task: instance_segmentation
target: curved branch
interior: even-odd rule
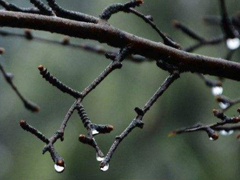
[[[86,39],[96,40],[102,43],[106,43],[111,46],[121,48],[131,44],[132,49],[132,53],[141,55],[146,57],[151,58],[156,60],[161,59],[165,61],[178,67],[183,71],[187,71],[194,72],[222,77],[234,80],[240,81],[240,64],[217,58],[215,58],[189,53],[169,47],[161,43],[154,42],[134,35],[118,29],[104,22],[101,22],[97,24],[81,22],[54,17],[16,12],[12,12],[0,11],[0,26],[19,28],[26,28],[45,31],[62,34],[74,37]]]

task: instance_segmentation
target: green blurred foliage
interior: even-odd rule
[[[73,88],[81,90],[87,86],[106,66],[110,62],[102,56],[79,50],[21,39],[0,37],[0,45],[6,48],[5,60],[4,64],[7,70],[12,71],[15,77],[14,81],[24,95],[41,106],[41,111],[37,114],[33,114],[24,109],[20,101],[1,76],[0,81],[0,179],[19,180],[47,180],[84,179],[149,180],[214,180],[235,180],[239,178],[240,174],[239,168],[240,164],[239,145],[234,134],[230,137],[222,137],[216,142],[209,141],[206,133],[196,133],[183,135],[168,139],[168,132],[178,128],[192,125],[198,122],[209,123],[216,121],[211,112],[213,108],[218,107],[211,92],[195,74],[188,73],[182,75],[180,80],[175,83],[154,106],[144,119],[145,125],[143,130],[135,129],[120,146],[116,152],[111,162],[109,171],[104,173],[99,170],[99,164],[95,159],[95,154],[94,150],[78,142],[78,134],[86,132],[76,114],[70,120],[65,135],[65,141],[56,143],[56,148],[65,159],[67,166],[64,173],[58,174],[54,171],[53,164],[49,154],[42,156],[41,151],[44,143],[19,128],[18,121],[24,119],[37,128],[49,137],[58,129],[65,114],[73,102],[72,98],[60,92],[42,79],[36,67],[40,64],[44,64],[58,78]],[[95,90],[83,101],[89,115],[93,122],[111,124],[115,127],[114,131],[110,134],[97,137],[100,146],[106,153],[117,134],[122,132],[135,116],[133,109],[137,106],[142,107],[166,77],[167,73],[157,68],[155,63],[147,63],[137,64],[125,61],[122,69],[113,73]],[[151,14],[159,28],[168,34],[185,47],[195,42],[172,27],[171,20],[176,19],[190,26],[205,37],[211,37],[222,33],[219,28],[205,25],[202,20],[203,15],[219,15],[218,1],[186,0],[145,0],[145,4],[138,9],[146,14]],[[161,40],[155,32],[146,24],[132,15],[119,13],[110,20],[110,24],[129,32],[156,41]],[[66,8],[98,16],[107,5],[116,2],[113,0],[71,0],[67,1],[59,0],[57,1]],[[205,47],[196,52],[215,57],[224,57],[227,51],[225,45],[224,44],[214,47]],[[224,85],[224,94],[232,98],[239,96],[239,82],[226,81]],[[227,3],[230,14],[239,11],[240,2],[236,0],[228,0]],[[61,39],[61,35],[39,32],[33,33],[52,39]],[[30,4],[23,0],[8,0],[22,6],[29,6]],[[78,43],[97,43],[92,41],[77,39],[71,40]],[[227,113],[231,115],[236,114],[236,106]],[[23,30],[3,28],[12,31],[22,32]],[[240,53],[236,53],[233,60],[237,61]]]

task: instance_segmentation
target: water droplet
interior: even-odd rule
[[[213,141],[215,140],[211,137],[209,137],[209,140]]]
[[[220,108],[225,109],[229,107],[229,103],[225,103],[221,102],[219,104]]]
[[[100,162],[104,160],[104,157],[99,156],[97,152],[96,155],[96,160]]]
[[[216,86],[212,88],[212,93],[214,96],[218,96],[222,94],[223,92],[223,88],[220,86]]]
[[[57,165],[58,164],[54,164],[55,171],[59,173],[63,172],[65,169],[65,167]]]
[[[102,172],[103,171],[107,171],[109,168],[109,164],[104,165],[106,166],[100,168]]]
[[[100,133],[95,129],[92,129],[92,135],[95,135]]]
[[[233,38],[235,39],[227,39],[226,42],[227,46],[230,50],[234,50],[238,48],[239,48],[240,44],[240,40],[237,38]]]
[[[232,130],[228,131],[224,130],[221,130],[220,133],[221,135],[226,136],[233,134],[235,132]]]
[[[228,135],[228,132],[224,130],[222,130],[221,129],[220,134],[224,136]]]

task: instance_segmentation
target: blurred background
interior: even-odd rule
[[[93,149],[78,142],[78,134],[86,133],[76,112],[71,119],[65,133],[65,141],[55,143],[56,148],[66,163],[66,170],[60,174],[56,173],[53,167],[54,164],[48,153],[42,155],[43,143],[31,134],[24,131],[19,127],[19,120],[24,119],[49,137],[56,132],[74,99],[62,93],[42,79],[37,69],[38,65],[43,64],[53,74],[74,89],[82,90],[99,75],[109,62],[104,56],[65,46],[52,45],[13,37],[0,37],[0,46],[5,48],[6,52],[1,60],[8,71],[14,74],[14,82],[25,97],[38,104],[41,108],[40,113],[34,114],[26,110],[17,96],[0,75],[0,179],[19,180],[47,180],[84,179],[88,180],[97,179],[136,180],[227,180],[237,180],[240,175],[240,145],[236,137],[237,132],[230,136],[221,136],[218,141],[210,141],[207,135],[203,132],[181,135],[169,138],[168,133],[176,129],[193,125],[198,122],[209,124],[217,121],[212,114],[212,108],[218,108],[211,91],[197,75],[189,73],[181,75],[180,79],[175,83],[168,90],[151,109],[144,119],[145,125],[143,129],[135,129],[122,143],[112,158],[109,170],[105,172],[101,172]],[[167,73],[159,69],[154,62],[146,62],[141,64],[125,61],[122,69],[114,72],[84,100],[84,105],[89,116],[94,123],[112,124],[115,129],[111,134],[100,135],[96,138],[102,150],[106,153],[114,140],[114,137],[122,132],[135,116],[134,108],[143,106],[167,76]],[[144,4],[138,9],[145,14],[152,15],[156,24],[185,48],[195,42],[172,27],[172,20],[176,19],[192,28],[207,38],[221,34],[221,30],[214,26],[207,26],[201,19],[206,15],[219,15],[218,1],[198,0],[154,0],[145,0]],[[157,41],[161,40],[155,32],[142,21],[130,14],[119,13],[111,18],[110,23],[118,28],[142,37]],[[117,1],[111,0],[58,0],[59,4],[66,8],[93,15],[98,16],[106,6]],[[217,57],[225,57],[227,50],[225,43],[217,46],[201,48],[196,53]],[[239,96],[240,83],[227,80],[223,86],[224,90],[223,94],[231,98],[235,98]],[[236,13],[240,6],[240,1],[234,0],[228,0],[227,5],[230,14]],[[63,36],[55,34],[34,31],[34,34],[51,39],[60,40]],[[8,0],[22,7],[27,7],[31,4],[25,0]],[[71,38],[71,42],[79,43],[98,44],[97,42]],[[226,113],[227,115],[236,115],[237,105]],[[23,33],[23,30],[6,28],[1,29]],[[234,62],[239,60],[240,53],[236,52],[233,58]],[[117,2],[127,2],[124,0],[120,0]]]

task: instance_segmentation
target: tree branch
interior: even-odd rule
[[[70,38],[67,36],[64,37],[60,40],[49,39],[47,38],[35,35],[30,31],[32,30],[27,29],[24,31],[24,35],[23,33],[12,32],[0,29],[0,36],[4,37],[21,38],[28,39],[26,40],[33,41],[37,41],[43,43],[56,45],[63,46],[76,49],[82,49],[82,50],[98,54],[102,55],[109,54],[116,56],[118,52],[115,50],[108,50],[101,46],[97,45],[81,43],[75,43],[71,42]],[[150,62],[154,61],[153,60],[149,59],[148,60],[144,57],[130,54],[126,59],[127,60],[129,60],[135,63]]]
[[[108,169],[111,158],[116,150],[120,144],[129,134],[135,127],[143,128],[144,123],[143,122],[143,118],[144,116],[158,99],[158,98],[162,96],[163,94],[173,82],[180,77],[178,71],[175,71],[166,78],[168,79],[166,79],[155,93],[148,101],[144,106],[142,109],[141,109],[137,107],[135,109],[137,115],[132,121],[126,129],[118,136],[116,136],[115,140],[109,150],[107,154],[103,160],[100,164],[100,167],[102,171],[106,171]]]
[[[10,73],[6,72],[6,71],[0,61],[0,72],[3,74],[4,78],[6,81],[11,87],[15,92],[22,102],[24,104],[25,108],[33,112],[39,112],[40,109],[39,106],[32,102],[26,99],[20,92],[16,86],[13,82],[13,75]]]
[[[128,46],[130,43],[132,50],[131,48],[133,54],[138,54],[150,58],[157,60],[162,59],[167,62],[176,66],[182,71],[198,72],[199,73],[212,75],[226,78],[234,80],[240,81],[240,63],[230,62],[222,59],[209,57],[196,54],[189,53],[169,47],[161,43],[154,42],[134,35],[121,30],[117,29],[110,25],[105,23],[101,22],[97,24],[81,22],[74,21],[55,17],[50,17],[41,15],[29,14],[25,13],[13,12],[0,11],[0,26],[20,28],[26,28],[45,31],[67,35],[79,38],[96,40],[102,43],[106,43],[111,46],[120,48]]]

